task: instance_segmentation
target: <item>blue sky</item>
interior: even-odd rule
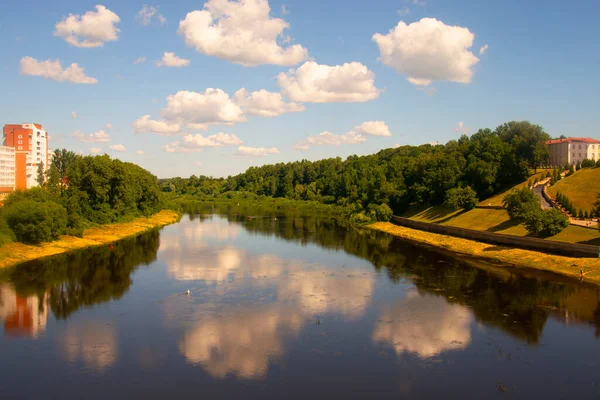
[[[493,128],[506,121],[525,119],[541,125],[553,136],[563,135],[600,137],[600,81],[597,70],[600,63],[598,14],[600,9],[599,1],[499,1],[395,0],[361,1],[305,0],[229,0],[155,2],[117,1],[93,2],[83,0],[54,2],[25,0],[0,3],[0,75],[3,91],[0,101],[0,123],[40,122],[51,133],[51,148],[63,147],[89,155],[91,149],[140,164],[160,177],[199,175],[225,176],[240,173],[251,165],[371,153],[400,144],[444,142],[484,127]],[[407,25],[388,38],[392,51],[385,58],[373,34],[388,35],[402,20]],[[156,66],[167,51],[188,62],[184,67]],[[288,29],[265,34],[265,26],[278,17],[289,24]],[[106,7],[102,14],[88,16],[114,22],[91,26],[82,14],[98,12],[97,4]],[[264,89],[266,96],[233,100],[239,88],[246,88],[246,96]],[[211,17],[206,25],[188,16],[196,9]],[[84,78],[63,71],[73,63],[84,69]],[[225,24],[218,37],[210,39],[206,29]],[[291,80],[309,85],[283,85],[277,75],[286,74]],[[245,17],[268,4],[271,14]],[[156,7],[148,23],[137,16],[146,3],[146,16]],[[236,35],[266,38],[236,42]],[[160,125],[135,124],[144,116]],[[219,100],[212,96],[206,89],[220,89]],[[302,46],[294,56],[287,49],[294,45]],[[55,66],[43,62],[60,60],[62,71]],[[97,83],[76,83],[86,79]]]

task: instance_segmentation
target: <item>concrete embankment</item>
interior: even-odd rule
[[[142,217],[126,223],[120,223],[107,225],[86,229],[82,238],[67,236],[63,236],[58,240],[38,245],[28,245],[20,243],[12,243],[0,247],[0,268],[6,267],[29,261],[80,249],[102,245],[111,243],[121,239],[139,234],[152,229],[168,225],[179,221],[181,215],[176,212],[171,210],[163,210],[149,217]]]

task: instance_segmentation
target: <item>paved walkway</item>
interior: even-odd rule
[[[543,188],[545,184],[536,184],[538,185],[534,186],[533,191],[540,199],[541,205],[543,209],[548,209],[552,208],[552,206],[544,197],[542,193]]]

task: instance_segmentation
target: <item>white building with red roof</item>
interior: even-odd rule
[[[548,147],[550,154],[550,166],[563,166],[566,164],[572,165],[580,161],[587,159],[598,161],[600,158],[600,140],[589,138],[582,138],[573,137],[569,138],[551,140],[544,142]]]

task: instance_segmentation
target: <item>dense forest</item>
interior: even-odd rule
[[[81,156],[63,149],[54,151],[47,173],[40,167],[38,174],[39,187],[11,193],[6,199],[0,213],[0,242],[5,243],[14,240],[26,243],[37,243],[57,239],[62,233],[81,237],[84,227],[94,224],[103,224],[127,220],[142,216],[148,216],[158,211],[161,207],[160,200],[161,194],[155,176],[137,165],[110,158],[108,155],[98,156]]]
[[[405,146],[383,150],[374,155],[362,156],[351,156],[344,160],[339,157],[312,162],[306,160],[250,168],[244,173],[226,178],[197,177],[192,175],[189,179],[176,178],[160,181],[162,190],[180,195],[188,195],[212,198],[230,196],[231,192],[248,192],[258,195],[303,200],[314,200],[322,203],[350,207],[354,213],[380,214],[383,219],[388,212],[401,213],[412,203],[439,205],[449,197],[454,199],[466,197],[465,203],[472,204],[474,200],[483,199],[528,178],[530,170],[545,166],[549,160],[549,153],[543,142],[551,138],[541,127],[525,121],[505,123],[494,130],[482,129],[470,136],[465,135],[444,145]],[[462,192],[450,191],[461,187]]]

